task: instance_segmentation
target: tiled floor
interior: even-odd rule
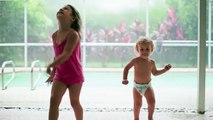
[[[25,110],[21,109],[17,110],[2,110],[1,108],[0,113],[0,120],[47,120],[48,118],[48,110]],[[206,114],[202,115],[195,113],[181,113],[163,112],[155,112],[154,117],[155,120],[213,120],[213,112],[207,112]],[[133,120],[133,117],[132,112],[89,112],[85,111],[84,114],[84,120]],[[67,111],[67,110],[63,111],[60,111],[60,115],[59,120],[74,120],[74,115],[72,110]],[[141,120],[147,120],[147,113],[145,112],[141,112]]]
[[[99,90],[91,88],[92,89],[83,89],[81,98],[82,104],[84,108],[84,120],[133,120],[131,91],[129,90],[116,88],[116,90],[112,89],[99,89]],[[47,120],[48,116],[49,96],[50,92],[50,88],[40,89],[40,88],[34,91],[25,88],[21,88],[15,89],[11,88],[5,91],[0,90],[0,120]],[[167,93],[162,90],[160,91],[156,91],[157,101],[157,105],[154,116],[154,120],[213,120],[213,112],[212,101],[206,101],[210,105],[205,109],[207,109],[206,113],[202,115],[197,113],[193,107],[189,110],[190,106],[197,106],[192,102],[189,101],[194,101],[195,95],[187,96],[181,95],[182,99],[177,99],[181,96],[177,96],[178,92],[176,93]],[[60,120],[74,120],[74,115],[72,109],[70,109],[69,100],[66,93],[61,103]],[[146,105],[145,103],[141,112],[141,120],[147,120],[147,114]],[[192,91],[188,90],[187,92],[195,93]],[[160,94],[164,93],[165,95]],[[212,100],[212,98],[209,99]]]

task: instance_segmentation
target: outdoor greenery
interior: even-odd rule
[[[28,36],[28,41],[31,42],[48,42],[49,38],[49,34],[50,34],[48,31],[53,28],[53,21],[47,16],[49,15],[45,13],[45,6],[39,1],[41,0],[28,0],[27,5],[27,14]]]
[[[0,11],[1,9],[0,15],[1,19],[0,20],[0,27],[1,25],[0,32],[0,42],[3,43],[11,43],[15,42],[16,43],[20,43],[24,41],[24,30],[23,15],[23,2],[14,1],[9,4],[8,3],[10,2],[5,1],[1,1],[0,4]],[[21,48],[15,49],[17,48],[7,47],[0,47],[0,62],[1,64],[4,60],[8,60],[16,58],[20,60],[21,57],[20,54],[15,54],[18,52],[22,52],[22,50]]]
[[[0,1],[0,6],[1,10],[0,15],[1,15],[0,24],[1,28],[0,29],[1,36],[0,37],[0,43],[24,43],[25,40],[24,35],[24,1],[22,0],[14,0],[12,1]],[[47,16],[47,15],[43,13],[44,9],[44,5],[43,7],[39,0],[28,0],[27,5],[27,34],[28,34],[27,39],[28,42],[47,42],[47,41],[49,37],[48,29],[52,28],[53,27],[52,22]],[[15,60],[20,63],[19,61],[25,61],[24,60],[24,54],[23,47],[0,47],[0,62],[2,65],[3,61],[10,60]],[[23,66],[23,62],[22,63],[21,65]]]
[[[179,20],[183,27],[186,39],[191,40],[197,40],[198,30],[198,24],[197,26],[198,20],[198,2],[195,0],[166,0],[167,4],[173,8],[175,9],[177,17],[178,16],[179,16],[178,20]]]
[[[121,10],[107,10],[99,6],[100,0],[87,1],[85,5],[77,0],[74,0],[82,16],[82,20],[86,20],[84,25],[85,31],[85,41],[89,43],[127,43],[125,44],[134,43],[141,36],[146,36],[146,29],[148,29],[150,38],[155,42],[155,50],[152,56],[158,63],[159,67],[161,67],[166,63],[170,63],[174,65],[174,67],[197,67],[197,46],[165,46],[162,41],[173,40],[189,41],[190,40],[197,41],[198,37],[198,3],[194,0],[153,0],[153,3],[149,7],[149,26],[146,26],[147,4],[147,0],[140,0],[140,2],[132,1],[135,6],[131,7]],[[14,0],[10,1],[0,1],[0,27],[0,43],[25,43],[25,27],[27,28],[27,43],[51,43],[51,35],[57,28],[57,21],[55,17],[55,13],[59,8],[57,0],[51,1],[53,2],[50,7],[48,1],[36,0],[27,0],[27,26],[25,26],[24,20],[24,0]],[[134,47],[110,46],[87,46],[85,51],[81,50],[86,53],[86,67],[123,67],[130,59],[136,55]],[[24,46],[18,46],[12,47],[4,46],[0,48],[0,65],[6,60],[15,60],[18,66],[23,66],[24,60]],[[28,65],[34,60],[39,59],[45,64],[52,60],[53,56],[53,49],[49,46],[28,46]],[[115,4],[115,8],[123,7],[120,4]],[[82,15],[85,10],[85,16]],[[213,29],[213,24],[211,24],[211,25]]]
[[[165,63],[170,63],[174,65],[174,67],[196,67],[197,63],[197,52],[196,47],[180,47],[182,46],[174,47],[165,47],[163,44],[163,40],[184,40],[182,41],[191,40],[197,40],[197,29],[198,25],[197,20],[197,11],[193,10],[196,9],[197,3],[193,1],[191,8],[184,8],[184,2],[179,2],[178,4],[174,2],[168,1],[167,4],[161,5],[163,6],[155,5],[159,7],[151,6],[149,12],[149,18],[150,26],[149,28],[150,36],[156,43],[156,48],[152,58],[159,62],[159,67],[163,67]],[[110,42],[119,43],[134,43],[141,36],[145,36],[147,27],[146,24],[146,7],[140,7],[144,8],[139,10],[141,14],[137,14],[139,9],[131,10],[127,10],[120,13],[110,13],[100,14],[104,11],[99,10],[95,12],[88,13],[87,22],[86,41],[89,42],[112,43]],[[87,61],[103,63],[101,67],[114,67],[110,62],[114,61],[123,67],[124,64],[128,62],[131,58],[135,56],[134,51],[134,47],[126,49],[119,47],[92,47],[87,49]],[[182,11],[190,9],[194,12],[189,13],[192,14],[192,18],[182,17],[181,11],[177,11],[180,9],[184,9]],[[88,67],[91,66],[90,62],[87,63]],[[99,20],[103,22],[98,22],[97,22],[96,18]],[[164,3],[162,0],[160,4]],[[130,17],[123,17],[128,15]],[[96,57],[92,54],[95,53]],[[106,22],[108,24],[102,24]],[[183,8],[178,8],[181,6]],[[117,54],[118,56],[114,55]],[[193,28],[193,30],[190,29]]]

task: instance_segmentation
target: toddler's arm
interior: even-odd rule
[[[125,67],[123,71],[123,79],[122,84],[127,85],[128,84],[128,80],[127,79],[129,70],[134,64],[134,59],[130,61]]]
[[[122,84],[127,85],[129,82],[127,79],[123,79]]]
[[[152,74],[156,76],[159,75],[160,75],[166,72],[171,69],[172,66],[169,64],[165,66],[164,69],[160,70],[157,70],[155,66],[155,64],[153,69],[152,71]]]
[[[172,66],[169,64],[165,66],[164,69],[166,69],[168,72],[169,68],[170,70]]]

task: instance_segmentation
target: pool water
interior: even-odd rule
[[[152,85],[156,87],[163,87],[182,88],[197,88],[198,84],[197,73],[193,72],[185,73],[187,72],[169,72],[159,76],[153,76],[152,79]],[[122,72],[85,72],[85,79],[84,86],[87,87],[110,87],[108,88],[115,87],[120,87],[123,85],[121,84],[122,78]],[[19,72],[15,74],[15,77],[13,81],[9,84],[8,88],[13,87],[29,87],[30,90],[31,82],[31,76],[30,72]],[[49,85],[45,82],[48,77],[46,73],[42,73],[41,78],[38,83],[36,87],[48,87],[51,85]],[[207,89],[209,87],[213,88],[213,74],[211,73],[206,73],[206,85]],[[129,83],[128,87],[132,87],[133,81],[133,72],[129,72],[128,78],[130,83]],[[12,75],[10,74],[5,74],[4,78],[5,82],[6,83],[10,77]],[[39,73],[35,73],[34,75],[34,79],[36,79],[38,74]],[[2,78],[0,84],[2,87]]]

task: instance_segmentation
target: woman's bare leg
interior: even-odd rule
[[[50,103],[49,114],[49,120],[58,120],[59,111],[58,109],[61,102],[61,100],[67,88],[67,86],[63,83],[59,81],[55,80],[54,79],[51,91]]]

